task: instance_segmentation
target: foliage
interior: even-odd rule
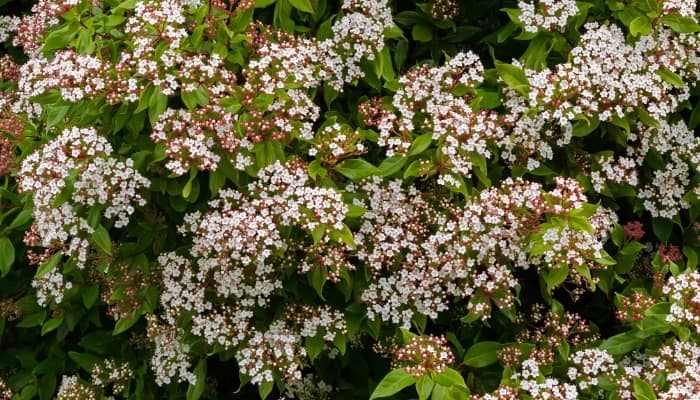
[[[684,0],[389,1],[385,0],[40,0],[34,3],[0,1],[0,178],[0,399],[248,399],[252,398],[341,399],[687,399],[700,397],[700,139],[694,133],[700,122],[700,31],[696,2]]]

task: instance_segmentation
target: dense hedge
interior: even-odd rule
[[[700,138],[694,134],[700,120],[700,43],[696,1],[670,0],[393,1],[377,0],[40,0],[36,3],[0,1],[0,160],[0,399],[250,399],[254,398],[323,399],[700,399]]]

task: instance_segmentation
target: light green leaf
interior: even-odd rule
[[[639,16],[632,20],[629,27],[630,33],[634,36],[644,35],[648,35],[651,31],[652,27],[651,23],[648,17],[644,16]]]
[[[190,384],[187,391],[186,396],[186,400],[198,400],[204,392],[206,380],[206,359],[201,359],[195,368],[194,372],[196,379],[195,384]]]
[[[419,400],[427,400],[430,396],[432,392],[434,385],[434,381],[427,376],[423,376],[418,378],[416,382],[416,390],[419,396]]]
[[[677,88],[683,88],[685,85],[681,76],[671,71],[663,69],[654,71],[666,82]]]
[[[432,141],[432,133],[430,132],[421,135],[414,139],[407,155],[412,156],[420,154],[424,151],[431,145]]]
[[[334,169],[335,170],[353,181],[358,181],[372,175],[378,174],[379,170],[373,165],[363,159],[348,159]]]
[[[289,0],[290,4],[295,8],[301,11],[312,14],[314,13],[313,7],[310,0]]]
[[[527,97],[529,90],[529,82],[523,70],[519,67],[506,63],[496,61],[495,63],[496,69],[499,75],[508,86],[523,96]]]
[[[638,400],[656,400],[656,396],[652,386],[647,382],[636,377],[633,379],[634,397]]]
[[[393,370],[386,375],[374,390],[370,398],[370,400],[392,396],[405,388],[414,384],[416,379],[402,368],[398,368]]]

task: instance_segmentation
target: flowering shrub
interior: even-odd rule
[[[700,139],[695,132],[700,123],[700,25],[694,0],[572,0],[434,0],[427,2],[372,0],[43,0],[31,3],[0,1],[0,347],[0,399],[416,399],[422,400],[593,399],[700,399]]]

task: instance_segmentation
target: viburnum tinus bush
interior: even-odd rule
[[[0,0],[0,367],[0,399],[417,399],[421,400],[600,399],[700,399],[700,137],[694,132],[700,124],[700,27],[694,0],[435,0],[428,2],[369,0],[44,0],[29,2]]]

